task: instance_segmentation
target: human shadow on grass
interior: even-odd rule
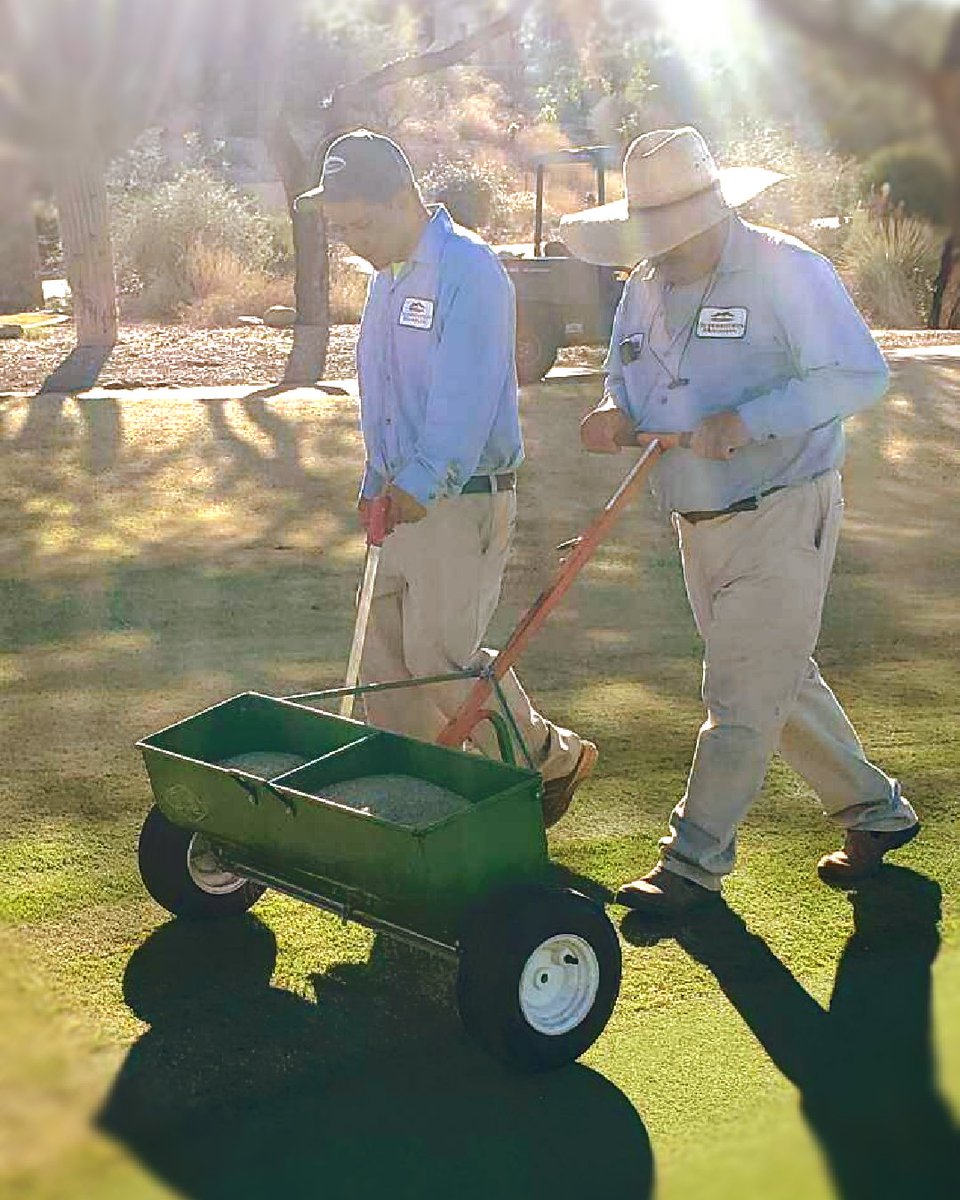
[[[270,984],[278,949],[271,929],[250,915],[225,922],[193,924],[173,921],[153,933],[131,958],[124,977],[124,998],[150,1028],[130,1051],[97,1121],[100,1127],[132,1151],[154,1175],[194,1200],[244,1200],[255,1197],[403,1198],[582,1197],[598,1187],[630,1200],[648,1200],[653,1172],[649,1140],[637,1112],[610,1082],[579,1064],[547,1075],[514,1076],[465,1040],[449,1003],[450,965],[378,938],[368,963],[343,965],[316,978],[316,1003]]]
[[[887,865],[877,877],[850,896],[855,927],[842,952],[828,1011],[813,999],[765,943],[723,902],[695,915],[673,931],[680,945],[712,974],[778,1068],[799,1089],[804,1118],[819,1141],[841,1200],[903,1200],[907,1197],[941,1200],[956,1196],[960,1154],[960,1131],[938,1089],[931,1017],[931,968],[939,949],[940,886],[912,870]],[[632,914],[623,922],[623,934],[630,941],[648,944],[664,931]]]

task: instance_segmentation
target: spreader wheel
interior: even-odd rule
[[[138,858],[141,877],[147,890],[154,900],[174,915],[191,918],[226,917],[245,913],[267,890],[261,885],[231,871],[221,863],[214,848],[203,835],[180,827],[170,822],[157,806],[153,806],[145,819],[139,839]]]
[[[470,917],[461,940],[457,992],[459,1012],[467,1031],[495,1057],[522,1070],[541,1070],[559,1067],[577,1059],[599,1037],[612,1012],[620,987],[621,955],[617,934],[602,908],[576,891],[532,887],[507,891],[480,906]]]

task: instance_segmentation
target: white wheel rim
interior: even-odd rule
[[[225,869],[209,842],[201,834],[193,834],[189,844],[187,854],[187,864],[188,872],[194,884],[202,891],[211,895],[226,895],[240,890],[248,880],[243,877]]]
[[[529,1025],[537,1032],[549,1036],[560,1036],[573,1030],[586,1018],[595,1003],[600,981],[600,970],[596,953],[587,941],[574,934],[558,934],[547,939],[536,948],[525,963],[519,985],[519,1001],[522,1013]]]

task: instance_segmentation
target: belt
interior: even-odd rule
[[[691,523],[695,523],[737,513],[757,510],[759,506],[759,501],[774,493],[784,489],[787,485],[779,485],[763,491],[757,496],[751,496],[736,502],[721,510],[714,510],[683,512],[679,513],[682,518]]]
[[[477,475],[469,478],[461,490],[461,494],[490,493],[495,494],[500,492],[516,490],[516,476],[514,472],[496,475]]]

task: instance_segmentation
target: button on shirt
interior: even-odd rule
[[[391,481],[425,505],[442,497],[456,495],[473,474],[493,475],[513,471],[523,459],[515,362],[515,301],[512,283],[492,249],[473,232],[456,225],[441,205],[435,209],[416,249],[396,277],[389,269],[378,272],[372,281],[361,321],[357,355],[361,405],[361,421],[367,460],[360,494],[372,499]]]
[[[680,432],[693,430],[702,418],[721,410],[736,409],[753,440],[727,460],[706,460],[683,448],[668,451],[651,472],[652,489],[666,508],[676,511],[717,511],[770,488],[800,483],[842,463],[844,448],[842,419],[878,401],[888,387],[888,372],[880,351],[829,261],[790,236],[747,224],[734,215],[721,261],[710,278],[672,289],[658,279],[656,270],[641,264],[628,281],[616,315],[606,364],[608,401],[630,417],[639,431]]]

